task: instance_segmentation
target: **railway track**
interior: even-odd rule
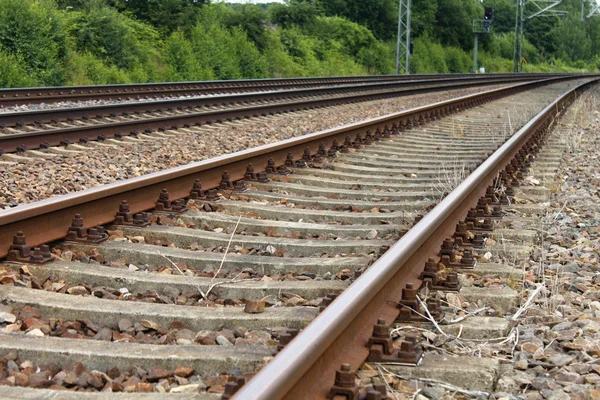
[[[393,82],[381,82],[330,87],[229,95],[144,102],[122,103],[106,105],[6,113],[0,114],[0,152],[13,153],[75,143],[86,143],[90,140],[104,140],[115,137],[146,135],[158,131],[245,119],[342,104],[379,99],[488,85],[494,85],[531,80],[530,76],[515,75],[511,77],[455,78]]]
[[[147,176],[23,206],[0,213],[0,255],[24,263],[5,263],[0,295],[7,308],[5,322],[14,314],[13,334],[1,333],[0,351],[5,364],[17,358],[42,368],[27,376],[29,387],[48,388],[55,384],[72,388],[119,391],[199,391],[206,386],[206,398],[218,398],[221,391],[233,392],[241,374],[256,371],[276,352],[276,345],[287,346],[242,389],[237,398],[322,398],[329,392],[340,364],[356,369],[370,353],[365,344],[379,318],[391,323],[401,311],[387,301],[400,298],[406,283],[415,283],[428,257],[439,252],[441,242],[452,233],[500,171],[522,150],[497,187],[513,185],[523,164],[532,160],[522,151],[538,151],[537,143],[555,115],[593,79],[581,79],[520,85],[464,97],[294,139]],[[323,298],[331,294],[340,296],[319,314]],[[468,250],[461,249],[456,263],[469,264]],[[27,254],[29,247],[52,244],[52,256],[44,247]],[[483,219],[499,216],[483,206]],[[26,392],[3,388],[7,396]],[[108,224],[107,231],[84,228]],[[69,242],[61,241],[69,230]]]
[[[489,74],[485,75],[467,74],[456,75],[450,78],[446,75],[376,76],[305,78],[217,81],[133,84],[55,87],[0,89],[0,106],[6,107],[24,104],[33,104],[59,102],[76,102],[90,100],[142,100],[181,96],[193,96],[278,90],[289,88],[315,88],[333,85],[367,83],[372,82],[406,82],[411,80],[481,78],[487,80],[489,76],[512,79],[515,74]],[[563,76],[565,74],[520,74],[520,76],[528,76],[533,79]]]

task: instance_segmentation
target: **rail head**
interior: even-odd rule
[[[334,379],[336,369],[343,363],[349,363],[356,369],[366,358],[369,352],[365,346],[374,323],[380,318],[393,321],[399,312],[387,302],[400,299],[402,284],[416,281],[417,274],[432,249],[438,249],[444,238],[451,235],[456,224],[476,202],[500,170],[505,167],[531,136],[539,129],[543,128],[558,111],[575,95],[575,91],[583,89],[599,80],[595,79],[573,88],[555,100],[524,126],[486,160],[364,273],[315,319],[267,365],[243,387],[238,392],[234,399],[324,399]]]

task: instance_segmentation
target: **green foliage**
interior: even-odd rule
[[[50,85],[59,85],[64,83],[64,70],[63,65],[67,52],[67,37],[60,11],[56,10],[54,2],[41,0],[33,2],[21,0],[0,0],[0,50],[21,60],[40,83]]]
[[[321,9],[329,16],[339,16],[363,25],[373,32],[376,37],[383,40],[387,40],[393,38],[395,34],[394,27],[397,23],[398,2],[394,0],[315,0],[316,5]],[[309,3],[308,1],[303,3]]]
[[[140,63],[147,61],[148,54],[152,52],[153,45],[158,40],[158,35],[154,29],[149,26],[126,17],[114,9],[98,4],[86,11],[69,12],[69,31],[74,40],[76,50],[80,52],[88,52],[101,59],[120,68],[129,69]]]
[[[113,65],[107,65],[90,53],[74,53],[69,57],[68,68],[68,81],[72,84],[76,85],[99,84],[110,84],[125,83],[138,80],[133,79],[124,71]]]
[[[449,72],[446,62],[446,58],[444,48],[439,44],[426,37],[425,37],[414,40],[414,53],[411,62],[411,72],[419,74],[434,73],[445,73]]]
[[[278,3],[273,4],[269,8],[270,17],[272,22],[277,24],[284,28],[289,28],[295,26],[301,26],[299,27],[309,26],[320,13],[316,6],[310,2],[304,1],[292,0],[286,5]]]
[[[175,31],[179,29],[188,30],[193,27],[203,5],[209,3],[209,0],[108,0],[108,3],[116,9],[134,17],[139,20],[150,24],[156,28],[167,34]]]
[[[0,83],[3,87],[41,85],[90,84],[166,81],[394,73],[398,4],[396,0],[294,0],[266,5],[212,3],[208,0],[0,0]],[[491,34],[479,35],[479,64],[489,72],[510,72],[513,66],[515,7],[513,0],[412,0],[412,31],[414,46],[411,67],[413,73],[464,73],[472,70],[473,46],[472,19],[482,19],[484,6],[494,8],[494,21]],[[526,71],[596,71],[600,66],[600,25],[597,20],[579,21],[581,3],[577,0],[564,0],[560,7],[570,13],[564,18],[533,18],[525,23],[524,56],[528,63],[524,67]]]
[[[5,88],[13,87],[36,86],[38,83],[27,71],[25,63],[16,56],[0,52],[0,87]]]
[[[261,8],[251,4],[235,4],[229,12],[224,15],[223,19],[226,26],[231,28],[236,27],[241,28],[246,34],[250,40],[252,40],[259,50],[262,51],[266,48],[266,30],[264,26],[264,22],[267,18],[267,13]]]
[[[472,58],[460,48],[452,47],[447,47],[444,49],[445,63],[449,73],[462,73],[470,71],[472,67]]]

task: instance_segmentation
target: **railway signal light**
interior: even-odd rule
[[[485,8],[484,13],[484,20],[488,21],[492,21],[493,19],[493,9],[491,8]]]

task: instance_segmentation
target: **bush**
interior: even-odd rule
[[[449,73],[448,68],[446,64],[444,48],[438,43],[433,42],[430,38],[425,37],[414,40],[414,52],[411,61],[411,73],[419,74],[436,73]]]
[[[38,84],[37,80],[28,73],[25,62],[14,56],[0,51],[0,87],[5,88],[31,86],[37,86]]]
[[[22,61],[33,76],[33,80],[45,85],[59,85],[65,82],[63,65],[67,54],[67,35],[63,22],[62,13],[56,10],[54,3],[48,0],[31,1],[23,0],[0,0],[0,50],[6,54],[11,55]]]
[[[472,65],[472,57],[471,57],[461,49],[456,47],[448,47],[444,49],[445,55],[445,62],[449,72],[452,73],[463,73],[470,72]]]

